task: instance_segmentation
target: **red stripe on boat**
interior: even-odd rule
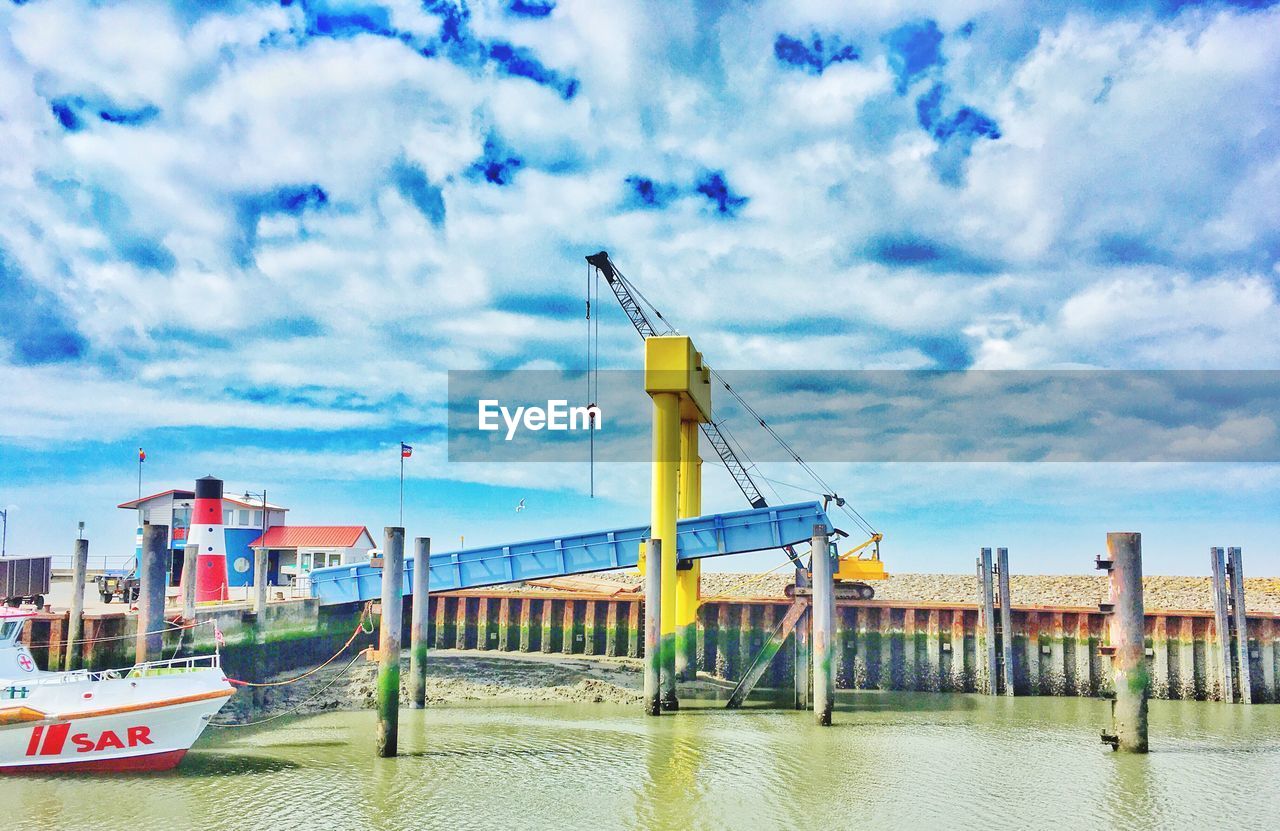
[[[0,767],[1,774],[84,772],[88,773],[107,772],[144,772],[169,770],[175,767],[185,755],[186,750],[175,750],[152,754],[93,760],[81,760]]]
[[[44,742],[39,755],[46,756],[51,755],[55,756],[62,753],[71,726],[70,721],[51,725],[46,730]]]

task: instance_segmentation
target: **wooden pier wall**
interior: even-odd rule
[[[985,669],[979,665],[977,604],[909,604],[880,601],[840,601],[837,605],[837,681],[839,688],[965,692],[981,691]],[[462,592],[433,595],[429,641],[433,648],[514,651],[641,657],[642,600],[634,596],[602,596],[565,592]],[[1109,662],[1099,649],[1106,644],[1106,614],[1096,609],[1060,607],[1015,607],[1012,611],[1015,692],[1019,695],[1096,696],[1110,691]],[[1222,700],[1216,669],[1219,649],[1212,611],[1156,611],[1146,614],[1146,645],[1155,698]],[[734,682],[786,612],[790,602],[783,599],[710,598],[700,607],[696,641],[698,670]],[[1280,614],[1249,614],[1249,653],[1255,702],[1280,702]],[[793,683],[794,659],[789,643],[776,657],[762,684],[787,688]]]

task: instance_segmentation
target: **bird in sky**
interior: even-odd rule
[[[525,508],[525,500],[523,497],[519,502],[515,508],[516,513],[522,512]]]

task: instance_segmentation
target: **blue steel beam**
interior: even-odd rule
[[[637,567],[639,543],[649,537],[649,526],[637,526],[430,555],[429,587],[432,592],[474,588],[525,580]],[[677,525],[677,559],[690,560],[777,548],[811,539],[815,524],[822,523],[830,534],[835,530],[817,501],[707,515],[680,520]],[[312,593],[323,606],[364,601],[381,597],[381,573],[366,562],[317,569],[310,573]],[[404,595],[411,594],[415,559],[405,559]]]

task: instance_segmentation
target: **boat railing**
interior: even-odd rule
[[[220,654],[213,654],[144,662],[131,667],[93,671],[87,670],[75,670],[58,674],[56,679],[41,678],[41,683],[72,683],[86,681],[101,681],[183,673],[208,668],[220,668]]]

